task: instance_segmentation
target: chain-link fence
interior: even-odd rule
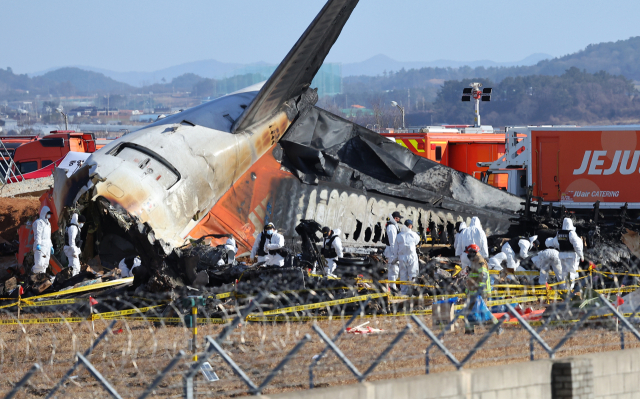
[[[634,327],[640,307],[628,311],[634,294],[628,294],[626,303],[615,292],[632,292],[638,287],[620,287],[597,292],[583,285],[581,295],[547,288],[542,296],[535,287],[495,286],[493,294],[484,299],[492,314],[482,322],[474,302],[462,294],[434,295],[434,288],[414,283],[412,296],[391,296],[384,283],[357,279],[350,286],[343,280],[306,276],[307,284],[313,279],[323,282],[312,288],[281,292],[240,290],[208,292],[187,288],[179,298],[135,296],[125,288],[111,288],[92,297],[78,297],[86,293],[58,293],[45,297],[7,300],[0,311],[0,363],[4,378],[0,390],[5,397],[197,397],[229,397],[263,393],[267,394],[454,370],[620,349],[640,346],[640,335]]]

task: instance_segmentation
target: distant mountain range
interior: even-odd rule
[[[485,78],[497,83],[508,77],[539,75],[560,76],[572,66],[591,73],[602,71],[615,75],[622,75],[631,80],[640,81],[640,36],[624,40],[590,45],[580,51],[562,57],[552,58],[545,54],[534,54],[520,61],[500,63],[486,60],[474,61],[461,61],[441,60],[425,62],[401,62],[380,54],[362,62],[342,64],[343,92],[385,91],[399,89],[428,88],[433,92],[445,81],[472,78]],[[130,93],[148,89],[152,91],[179,89],[189,91],[202,81],[214,79],[218,80],[251,74],[267,76],[274,67],[265,63],[242,64],[221,62],[214,60],[204,60],[179,65],[152,72],[118,72],[92,67],[70,67],[56,68],[29,75],[14,74],[10,68],[0,70],[0,93],[43,94],[59,95],[107,93]],[[209,86],[216,87],[215,82],[207,82]],[[193,90],[201,95],[202,90]]]
[[[125,83],[130,86],[141,87],[157,83],[169,82],[173,79],[184,74],[191,73],[206,78],[221,79],[235,75],[253,72],[273,65],[262,62],[248,64],[228,63],[215,60],[202,60],[182,64],[150,72],[121,72],[88,66],[76,66],[70,67],[102,74],[116,81]],[[385,55],[380,54],[361,62],[342,64],[342,76],[352,76],[367,75],[371,76],[380,75],[385,71],[397,71],[401,69],[417,69],[427,67],[453,67],[468,66],[475,67],[482,66],[486,67],[499,66],[526,66],[533,65],[542,60],[552,58],[549,54],[536,53],[520,61],[500,63],[488,60],[472,61],[458,61],[446,60],[407,62],[397,61]],[[31,77],[44,75],[61,68],[50,68],[46,70],[28,74]]]
[[[385,72],[413,69],[419,69],[428,67],[439,68],[458,68],[464,66],[468,66],[473,68],[480,67],[500,67],[523,66],[529,66],[534,65],[543,60],[554,58],[550,55],[541,53],[537,53],[529,56],[522,60],[513,62],[495,62],[490,60],[466,61],[441,60],[422,62],[407,62],[397,61],[387,56],[380,54],[361,62],[342,64],[343,77],[364,75],[369,76],[381,75]]]

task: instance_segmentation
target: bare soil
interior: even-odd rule
[[[10,242],[18,239],[18,228],[30,219],[33,221],[37,218],[40,207],[40,202],[38,197],[30,197],[10,198],[0,197],[0,236]]]
[[[0,372],[4,375],[0,384],[0,395],[4,395],[36,361],[43,367],[43,372],[35,375],[17,397],[22,398],[42,398],[74,362],[74,353],[86,351],[94,335],[89,322],[80,323],[40,325],[0,325]],[[180,349],[187,351],[187,343],[193,331],[182,326],[165,326],[142,322],[119,321],[114,331],[123,330],[97,346],[90,360],[123,397],[137,397]],[[312,323],[247,324],[243,322],[223,344],[224,349],[258,386],[304,335],[309,334],[311,339],[272,381],[264,394],[306,389],[309,385],[309,367],[313,357],[323,350],[324,344],[312,329]],[[337,345],[360,371],[364,372],[404,327],[411,325],[411,329],[369,377],[368,381],[421,375],[425,374],[425,353],[430,341],[407,317],[356,320],[355,325],[370,321],[370,326],[382,329],[383,333],[372,335],[343,334]],[[464,368],[474,368],[529,361],[529,335],[518,326],[507,326],[502,336],[493,335]],[[567,342],[557,357],[573,356],[588,353],[620,349],[620,334],[610,328],[591,326],[582,330]],[[207,397],[231,397],[248,395],[247,387],[217,354],[209,361],[221,381],[205,382],[199,373],[196,381],[198,393]],[[314,371],[316,388],[356,383],[356,379],[334,354],[330,352]],[[60,397],[86,398],[107,396],[97,381],[85,369],[78,369]],[[461,361],[487,330],[477,326],[475,335],[465,335],[460,328],[444,337],[444,344]],[[161,384],[153,397],[182,397],[182,373],[188,368],[191,358],[189,354]],[[446,358],[435,348],[429,352],[431,373],[455,370]],[[552,329],[541,335],[553,348],[568,331],[570,326]],[[201,351],[205,336],[217,336],[223,327],[216,325],[200,325],[198,339]],[[322,321],[317,324],[331,338],[342,328],[344,321]],[[625,334],[626,348],[640,347],[631,334]],[[95,321],[96,336],[106,327],[106,321]],[[536,344],[536,358],[548,358],[545,352]],[[420,317],[427,326],[431,326],[430,316]],[[66,316],[87,316],[65,312]]]

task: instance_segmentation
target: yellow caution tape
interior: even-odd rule
[[[14,302],[16,303],[6,305],[0,306],[0,310],[1,309],[7,308],[15,306],[19,304],[19,302]]]
[[[53,318],[31,319],[4,319],[0,320],[0,325],[37,324],[48,324],[71,323],[77,323],[89,320],[83,317],[77,317],[75,318]]]
[[[525,297],[514,298],[508,299],[499,300],[487,301],[486,304],[488,306],[498,306],[508,304],[519,303],[532,302],[536,302],[538,301],[538,297],[534,296],[527,296]]]
[[[131,314],[140,313],[144,313],[152,309],[163,306],[165,305],[156,305],[142,308],[128,309],[129,310],[116,311],[101,313],[93,315],[93,321],[100,318],[105,319],[110,319],[117,316],[123,316]]]
[[[40,298],[59,296],[77,293],[82,292],[90,291],[102,288],[110,287],[124,284],[129,283],[133,281],[133,277],[124,278],[112,281],[99,283],[83,286],[77,288],[66,290],[56,292],[27,298],[27,299],[32,300]]]
[[[287,313],[305,310],[309,310],[344,304],[362,301],[369,299],[381,298],[382,297],[386,297],[389,295],[386,293],[379,293],[375,294],[370,294],[359,296],[323,302],[296,306],[277,309],[264,312],[263,315],[267,315]],[[251,315],[247,317],[247,320],[254,316]]]
[[[49,300],[45,301],[37,301],[23,300],[26,304],[20,306],[24,308],[27,307],[39,307],[50,306],[70,304],[79,303],[84,303],[88,302],[89,298],[72,298],[68,299]]]

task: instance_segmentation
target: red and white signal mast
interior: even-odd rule
[[[481,121],[479,109],[480,107],[479,105],[480,101],[491,101],[492,88],[482,88],[482,83],[471,83],[469,88],[464,88],[463,91],[462,101],[467,102],[471,101],[471,96],[475,101],[475,114],[474,127],[481,127]]]

